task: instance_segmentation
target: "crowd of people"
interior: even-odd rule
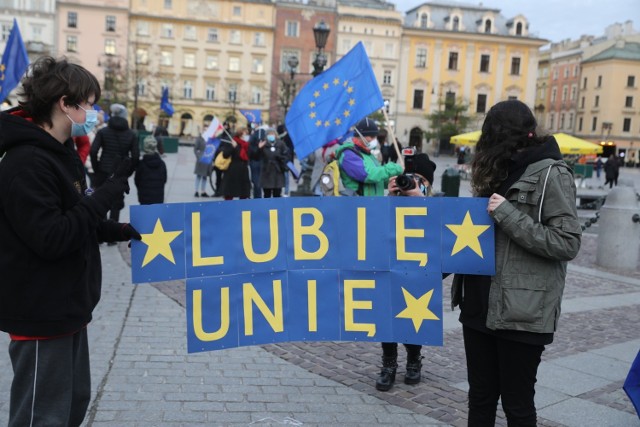
[[[111,104],[108,119],[104,125],[94,107],[102,94],[97,79],[82,66],[47,57],[34,61],[22,83],[20,107],[0,113],[0,240],[0,329],[10,334],[9,352],[14,372],[10,395],[10,426],[47,424],[75,426],[82,424],[91,397],[87,326],[100,297],[101,271],[99,244],[142,238],[132,225],[118,221],[132,173],[141,204],[163,203],[167,171],[157,144],[161,134],[144,138],[141,158],[137,136],[128,126],[126,106]],[[536,426],[534,387],[542,353],[553,340],[560,313],[567,264],[579,251],[581,235],[575,204],[576,190],[572,171],[563,160],[554,137],[542,134],[530,109],[520,101],[497,102],[487,113],[473,159],[471,182],[474,196],[487,198],[487,211],[495,223],[496,272],[494,276],[454,275],[451,306],[459,306],[467,363],[470,426],[494,426],[498,401],[502,403],[509,425]],[[202,137],[195,141],[195,197],[208,197],[205,187],[208,176],[216,169],[216,195],[228,200],[287,195],[294,153],[292,142],[284,127],[234,128],[226,126],[214,154]],[[366,117],[355,125],[352,136],[341,143],[333,141],[316,150],[311,178],[312,191],[317,193],[323,166],[332,161],[337,162],[344,191],[354,196],[430,197],[436,166],[426,153],[411,153],[402,159],[375,122]],[[382,369],[375,382],[377,390],[390,391],[396,379],[398,343],[382,343]],[[423,357],[421,346],[408,344],[404,383],[420,383]],[[81,156],[88,156],[92,170],[89,188]]]

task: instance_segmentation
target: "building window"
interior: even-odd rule
[[[240,58],[238,57],[230,57],[229,60],[229,65],[228,70],[231,71],[237,72],[240,71]]]
[[[522,23],[520,22],[519,21],[516,25],[516,35],[522,35],[523,27]]]
[[[566,67],[564,69],[564,77],[565,79],[569,77],[569,69],[570,68]]]
[[[453,18],[452,23],[452,31],[459,31],[460,27],[460,21],[458,17],[457,16]]]
[[[163,38],[173,38],[173,25],[171,24],[166,23],[162,24],[162,33],[161,33]]]
[[[552,76],[553,80],[557,80],[558,78],[558,70],[556,69],[553,70],[553,74]]]
[[[192,83],[191,81],[184,81],[183,92],[183,98],[188,99],[192,99],[193,90]]]
[[[105,19],[105,30],[108,32],[115,32],[116,30],[116,18],[117,17],[108,15]]]
[[[635,87],[635,76],[631,76],[633,75],[629,76],[628,75],[627,82],[627,87]]]
[[[555,115],[552,113],[551,112],[549,119],[550,119],[550,123],[549,128],[550,130],[554,130],[554,121]]]
[[[594,101],[594,107],[599,107],[599,95],[596,95]]]
[[[513,95],[510,96],[509,95],[507,99],[510,100],[517,100],[518,98],[517,96]]]
[[[419,68],[426,68],[427,64],[427,49],[425,48],[417,48],[416,53],[416,67]]]
[[[242,14],[242,8],[239,6],[234,6],[233,9],[233,16],[241,16]]]
[[[391,85],[392,75],[392,74],[391,70],[384,70],[383,79],[383,84],[386,85]]]
[[[584,77],[583,81],[583,85],[582,89],[586,89],[587,87],[587,77]]]
[[[633,106],[633,97],[631,96],[626,96],[625,101],[625,107],[630,108],[634,107]]]
[[[559,127],[560,129],[564,129],[565,119],[565,115],[566,114],[562,113],[560,115],[560,122]]]
[[[553,104],[556,100],[557,92],[557,88],[555,87],[553,87],[551,93],[551,101]]]
[[[590,130],[595,131],[597,130],[597,117],[593,117],[592,122],[592,129]]]
[[[451,70],[457,70],[458,68],[458,53],[456,52],[450,52],[449,54],[449,58],[448,69]]]
[[[577,89],[576,85],[572,85],[571,90],[571,101],[575,101],[577,97]]]
[[[485,94],[478,94],[477,98],[476,107],[476,113],[485,113],[486,111],[487,95]]]
[[[624,118],[623,123],[623,132],[630,132],[631,128],[631,118]]]
[[[262,101],[262,92],[260,88],[256,86],[252,86],[252,88],[251,103],[256,104],[260,104]]]
[[[254,33],[254,45],[257,46],[265,46],[265,34],[262,32],[256,32],[258,33]]]
[[[563,86],[562,95],[562,99],[561,99],[563,102],[566,101],[568,93],[568,88],[565,84],[565,86]]]
[[[197,38],[196,27],[192,25],[186,25],[184,28],[184,39],[187,40],[196,40]]]
[[[578,75],[579,70],[579,66],[575,64],[573,72],[573,77],[577,77]]]
[[[216,96],[215,84],[211,83],[207,83],[206,85],[205,94],[205,99],[208,101],[214,101]]]
[[[425,29],[428,28],[428,15],[425,13],[423,13],[420,18],[420,27]]]
[[[77,52],[78,48],[77,39],[77,37],[72,35],[68,35],[67,38],[66,48],[67,52]]]
[[[413,109],[423,109],[424,91],[425,90],[420,89],[416,89],[414,90],[413,101]]]
[[[149,22],[145,21],[139,21],[137,22],[136,31],[137,35],[146,36],[150,35],[149,34]]]
[[[285,28],[285,35],[289,37],[299,37],[299,22],[297,21],[286,21]]]
[[[136,64],[148,64],[148,50],[143,48],[140,48],[136,49]]]
[[[597,81],[597,86],[595,87],[600,88],[602,85],[602,77],[603,76],[599,75]]]
[[[138,96],[144,96],[146,92],[146,80],[142,79],[139,79],[136,84],[136,91]]]
[[[111,39],[105,39],[105,44],[104,53],[108,55],[115,55],[116,53],[116,44],[115,40]]]
[[[584,95],[581,99],[581,104],[580,108],[584,108],[585,106],[585,98]]]
[[[185,53],[184,56],[184,61],[183,66],[186,68],[195,68],[196,64],[196,57],[195,53]]]
[[[518,57],[513,57],[511,63],[511,75],[520,75],[520,58]]]
[[[578,131],[581,132],[583,127],[583,119],[581,116],[578,121]]]
[[[77,12],[68,12],[67,17],[67,27],[70,28],[77,28]]]
[[[447,111],[452,110],[455,104],[455,101],[456,93],[449,90],[448,90],[445,95],[445,111]]]
[[[218,40],[218,30],[215,28],[209,28],[208,30],[207,37],[207,41],[212,42],[217,42]]]
[[[294,57],[300,59],[301,56],[299,51],[291,50],[284,50],[281,52],[280,61],[280,66],[279,71],[285,73],[289,73],[290,71],[290,66],[289,68],[288,62],[289,58]]]
[[[492,21],[489,19],[488,18],[485,22],[485,26],[484,31],[486,33],[491,33],[492,27]]]
[[[238,30],[231,30],[230,33],[230,38],[229,42],[233,44],[241,44],[241,32]]]
[[[481,55],[480,64],[480,72],[484,72],[487,73],[489,72],[490,60],[490,55],[486,54],[482,54],[484,55]]]
[[[173,64],[173,57],[172,52],[165,51],[161,51],[161,55],[160,62],[162,66],[172,66]]]
[[[164,9],[172,9],[172,0],[164,0]]]
[[[253,58],[252,63],[252,72],[255,73],[260,73],[260,74],[264,73],[264,62],[263,58]]]
[[[574,114],[570,112],[569,117],[568,129],[572,130],[573,128],[573,124]]]
[[[218,67],[218,57],[215,55],[207,55],[206,62],[205,67],[206,65],[206,69],[212,70],[213,69],[217,69]]]
[[[345,54],[350,51],[352,47],[352,44],[350,39],[343,39],[342,44],[343,42],[342,51]]]
[[[227,100],[230,102],[235,103],[237,99],[237,84],[230,84],[228,89]]]
[[[385,43],[385,57],[388,58],[393,58],[394,56],[394,43]]]
[[[42,27],[38,25],[32,25],[31,28],[32,33],[32,37],[33,41],[37,41],[38,42],[42,41]]]

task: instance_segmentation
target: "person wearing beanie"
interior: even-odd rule
[[[285,184],[284,179],[284,174],[287,169],[286,163],[289,157],[289,151],[285,143],[278,138],[275,128],[268,128],[266,131],[266,140],[260,141],[258,147],[261,153],[262,164],[260,178],[260,187],[262,188],[264,198],[277,197],[281,197],[282,189]]]
[[[388,186],[388,195],[393,196],[425,197],[431,195],[431,188],[433,181],[436,164],[430,160],[428,155],[424,153],[404,157],[405,169],[403,175],[390,178]],[[395,382],[397,366],[397,343],[383,342],[381,345],[383,350],[381,371],[376,381],[376,389],[380,391],[389,391]],[[421,370],[422,366],[421,345],[409,344],[404,344],[407,354],[404,383],[411,385],[418,384],[421,380]]]
[[[124,158],[131,158],[131,168],[129,172],[129,176],[133,174],[139,161],[140,151],[137,136],[129,127],[127,119],[127,109],[121,104],[111,104],[110,109],[111,115],[106,126],[98,131],[92,143],[90,153],[91,162],[94,173],[92,184],[95,189],[100,188],[114,171],[118,163]],[[124,208],[124,200],[115,202],[109,213],[109,218],[117,222],[119,220],[120,210]]]
[[[334,154],[339,163],[341,179],[344,186],[352,195],[369,196],[382,196],[390,178],[402,174],[402,167],[395,163],[388,163],[382,166],[370,150],[377,145],[378,126],[372,119],[364,118],[357,123],[354,128],[354,135],[339,147]]]
[[[134,180],[137,190],[138,200],[141,205],[164,203],[164,190],[167,179],[167,168],[157,149],[157,142],[154,136],[148,135],[143,142],[143,146],[144,154],[136,170]]]

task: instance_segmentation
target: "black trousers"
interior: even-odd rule
[[[91,395],[91,384],[88,345],[86,327],[74,334],[56,339],[20,341],[11,340],[9,347],[9,352],[14,374],[10,395],[10,414],[8,426],[13,427],[31,426],[36,427],[48,426],[55,427],[73,427],[81,425],[87,411]]]
[[[120,211],[124,208],[124,193],[122,199],[115,202],[111,205],[110,210],[108,214],[108,218],[116,222],[119,222]],[[94,189],[98,189],[105,183],[109,176],[107,173],[99,171],[94,171],[94,176],[92,182]]]
[[[383,342],[381,344],[383,351],[383,357],[397,357],[397,349],[398,345],[397,343]],[[422,346],[420,345],[408,344],[404,344],[408,356],[419,357],[420,355]]]
[[[273,198],[281,197],[282,189],[283,188],[264,188],[262,189],[264,198],[268,198],[275,197]]]
[[[464,326],[463,333],[467,364],[469,388],[469,411],[468,426],[479,427],[494,426],[495,422],[498,399],[501,399],[509,427],[536,426],[536,410],[534,401],[536,377],[544,346],[527,344],[505,339],[481,332]]]

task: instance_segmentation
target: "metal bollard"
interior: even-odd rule
[[[631,270],[637,270],[640,251],[640,223],[635,220],[640,212],[640,207],[633,187],[618,186],[611,190],[607,196],[606,201],[600,211],[596,264],[607,268]]]

